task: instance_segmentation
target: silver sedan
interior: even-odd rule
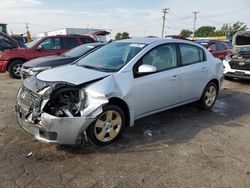
[[[113,42],[83,57],[71,65],[52,69],[42,72],[25,80],[18,92],[16,109],[18,116],[18,120],[21,126],[38,140],[49,143],[64,144],[77,144],[83,141],[89,141],[97,145],[104,145],[112,143],[119,138],[125,126],[133,126],[136,120],[143,117],[192,102],[199,101],[200,107],[207,110],[212,108],[215,102],[221,86],[223,78],[223,68],[222,63],[219,59],[215,58],[204,48],[198,44],[188,41],[171,39],[149,38],[139,38]]]

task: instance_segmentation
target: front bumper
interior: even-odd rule
[[[241,72],[233,71],[235,72],[230,72],[224,73],[225,77],[236,78],[248,80],[250,80],[250,74],[246,74],[246,73],[239,71]]]
[[[57,144],[63,144],[72,145],[81,143],[83,138],[82,138],[84,130],[86,130],[89,125],[95,120],[94,118],[82,117],[56,117],[46,113],[42,113],[40,117],[40,121],[37,123],[35,123],[31,121],[26,117],[25,112],[21,107],[22,106],[16,106],[16,109],[18,122],[22,128],[34,136],[36,140],[37,140],[48,143]]]
[[[6,72],[8,61],[0,60],[0,72],[2,73]]]
[[[249,80],[250,80],[250,70],[233,69],[231,67],[227,61],[223,60],[224,70],[223,72],[225,77],[236,78],[244,79]]]

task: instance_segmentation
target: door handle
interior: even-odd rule
[[[173,75],[175,76],[172,76],[171,80],[176,80],[178,77],[178,75]]]
[[[204,66],[201,70],[201,72],[206,72],[207,70],[206,66],[205,68]]]

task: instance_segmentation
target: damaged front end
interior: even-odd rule
[[[22,128],[23,128],[28,132],[35,136],[36,139],[42,141],[49,143],[64,144],[80,144],[83,140],[84,133],[87,128],[96,118],[102,111],[102,106],[108,102],[108,99],[104,96],[100,94],[93,94],[85,90],[89,83],[78,86],[67,83],[59,82],[46,82],[39,80],[34,76],[25,80],[17,95],[17,102],[16,109],[18,117],[18,121]]]

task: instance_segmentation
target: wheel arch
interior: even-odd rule
[[[217,88],[217,92],[218,92],[220,87],[220,83],[219,83],[218,79],[214,78],[215,79],[211,79],[206,85],[206,86],[210,83],[212,82],[216,84]]]
[[[219,92],[220,84],[218,80],[219,79],[214,78],[209,81],[207,83],[203,89],[200,99],[202,96],[203,92],[209,83],[213,83],[212,82],[216,84],[217,90],[217,95]]]
[[[11,63],[12,62],[16,60],[22,60],[24,62],[29,61],[27,59],[18,57],[14,57],[16,58],[12,58],[8,60],[8,63],[6,68],[7,72]]]
[[[118,106],[122,109],[125,115],[125,119],[126,117],[125,124],[127,128],[130,124],[130,120],[131,120],[129,108],[127,104],[124,100],[121,99],[116,97],[113,97],[109,99],[109,104],[117,105]]]

